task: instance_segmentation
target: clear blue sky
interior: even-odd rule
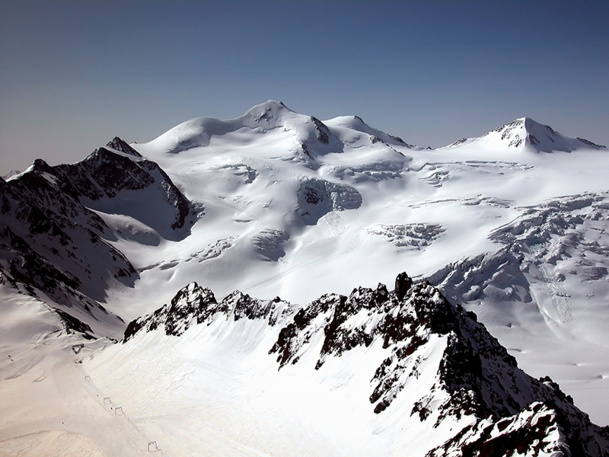
[[[516,0],[504,1],[342,1],[252,0],[248,1],[62,0],[0,0],[0,175],[14,168],[23,170],[38,156],[53,164],[74,162],[117,135],[128,141],[147,142],[182,121],[201,115],[225,119],[239,116],[252,106],[270,99],[280,100],[293,110],[323,119],[350,114],[360,115],[368,124],[421,146],[442,146],[463,137],[477,136],[518,117],[529,116],[570,136],[580,136],[609,146],[609,1]]]

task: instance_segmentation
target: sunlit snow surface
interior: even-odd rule
[[[609,292],[607,271],[609,267],[609,152],[571,138],[546,136],[544,126],[511,124],[484,137],[433,150],[412,147],[370,127],[357,117],[349,116],[323,121],[292,112],[279,103],[268,102],[233,120],[192,119],[148,143],[131,145],[146,158],[159,164],[198,210],[198,220],[187,237],[172,242],[138,219],[97,211],[117,233],[115,245],[134,265],[142,277],[133,288],[113,288],[104,306],[127,321],[168,303],[178,290],[193,280],[209,288],[220,298],[237,289],[259,298],[278,297],[303,306],[327,291],[348,294],[355,286],[374,287],[380,282],[391,285],[398,271],[433,278],[449,297],[472,309],[529,374],[538,377],[549,374],[598,425],[609,424],[609,392]],[[402,437],[443,443],[449,430],[421,430],[395,407],[375,416],[366,400],[372,368],[380,356],[374,348],[360,349],[327,364],[320,371],[291,368],[278,372],[274,358],[266,354],[277,336],[242,322],[232,326],[220,321],[208,328],[192,328],[178,340],[152,332],[131,345],[85,348],[78,359],[69,341],[59,343],[64,349],[46,384],[31,379],[44,365],[30,369],[25,355],[18,361],[2,361],[2,412],[0,441],[40,430],[64,430],[91,441],[115,432],[115,444],[94,444],[111,455],[133,455],[158,439],[161,455],[183,455],[194,450],[201,455],[391,455]],[[75,411],[82,400],[96,420],[97,433],[87,434]],[[4,413],[39,398],[33,420]],[[39,347],[35,335],[25,342],[2,341],[3,351],[20,344]],[[402,443],[412,456],[424,451],[415,440]],[[39,435],[41,449],[65,436]],[[539,215],[552,205],[560,206],[550,221]],[[527,143],[525,127],[535,130],[538,144]],[[112,408],[124,406],[125,415],[117,418]]]

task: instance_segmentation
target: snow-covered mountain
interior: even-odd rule
[[[484,136],[479,138],[465,139],[459,140],[449,146],[455,146],[466,143],[483,143],[485,147],[495,147],[538,152],[551,152],[556,151],[569,152],[583,148],[587,149],[606,150],[605,146],[599,145],[585,139],[579,137],[575,138],[565,136],[557,132],[547,125],[543,125],[527,117],[523,117],[515,120],[498,128],[493,130]]]
[[[52,307],[62,310],[61,315],[69,326],[85,327],[89,335],[110,336],[120,332],[124,323],[120,317],[107,311],[100,303],[105,301],[107,290],[117,285],[133,287],[138,275],[130,260],[111,243],[121,238],[134,239],[141,244],[158,244],[160,236],[175,240],[185,236],[192,221],[186,221],[192,211],[189,202],[174,185],[169,177],[154,163],[144,159],[120,139],[116,138],[105,147],[99,148],[78,164],[51,167],[40,158],[25,172],[6,181],[0,179],[2,216],[1,237],[2,254],[0,261],[4,281],[16,289],[25,289],[31,296],[47,296]],[[99,215],[104,209],[108,213],[107,222]],[[120,221],[116,219],[116,214],[121,214]]]
[[[604,443],[605,436],[577,407],[602,426],[609,423],[604,393],[609,392],[608,321],[609,222],[608,155],[604,147],[566,136],[524,117],[481,136],[434,150],[419,148],[372,127],[355,115],[323,120],[293,112],[281,102],[268,101],[231,120],[197,118],[183,123],[147,143],[127,144],[117,137],[76,164],[51,167],[39,159],[25,172],[0,181],[0,293],[2,305],[1,392],[9,398],[0,427],[0,450],[33,449],[33,440],[19,437],[40,431],[41,422],[18,419],[23,398],[76,398],[86,406],[75,411],[47,400],[40,417],[66,417],[72,425],[63,430],[43,421],[42,448],[76,435],[83,448],[98,450],[103,455],[132,455],[156,439],[172,453],[311,455],[393,455],[416,440],[418,446],[408,455],[476,455],[474,450],[506,449],[526,442],[537,455],[551,455],[552,449],[578,455],[577,441],[592,455],[608,455],[581,443]],[[472,378],[439,370],[444,356],[473,368],[470,349],[481,350],[482,372]],[[406,270],[415,278],[407,296],[375,284],[393,282],[397,272]],[[95,397],[119,398],[127,415],[101,424],[97,415],[116,411],[116,401],[95,403]],[[258,432],[256,426],[277,429],[286,438],[271,444],[278,433]],[[477,314],[495,340],[458,305]],[[102,337],[118,338],[127,329],[126,344],[114,344]],[[418,305],[432,307],[434,316],[422,317]],[[117,435],[115,444],[104,442],[103,432]],[[560,385],[535,380],[549,376]],[[516,386],[496,381],[515,378]],[[212,291],[226,298],[217,303]],[[49,382],[26,383],[31,377]],[[98,427],[81,426],[92,419]],[[188,437],[206,435],[202,442]]]

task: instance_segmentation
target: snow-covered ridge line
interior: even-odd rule
[[[424,281],[415,283],[403,272],[396,279],[394,291],[390,292],[380,283],[376,289],[356,288],[349,297],[328,293],[304,307],[293,306],[278,298],[262,301],[236,291],[218,303],[211,290],[192,283],[178,292],[170,304],[131,322],[126,329],[123,344],[129,346],[145,340],[149,346],[152,340],[145,334],[158,332],[175,337],[185,337],[188,331],[201,333],[214,322],[225,321],[227,326],[260,325],[253,322],[265,322],[277,337],[271,348],[260,348],[276,359],[278,371],[287,366],[301,366],[299,370],[323,370],[328,360],[344,357],[356,348],[380,348],[383,355],[370,380],[369,402],[376,414],[383,414],[400,396],[416,398],[406,409],[414,420],[442,429],[444,425],[457,420],[461,425],[445,443],[429,449],[429,456],[449,455],[464,447],[502,449],[505,455],[517,450],[530,456],[545,455],[553,451],[603,457],[609,448],[609,429],[596,427],[549,378],[535,380],[518,368],[516,361],[477,320],[475,315],[449,303],[439,291]],[[433,351],[440,351],[440,358],[432,358]],[[256,347],[255,341],[247,344]]]
[[[313,139],[327,145],[327,149],[333,152],[341,151],[344,147],[337,138],[341,136],[341,129],[347,128],[366,135],[372,143],[379,142],[415,150],[419,150],[424,148],[409,144],[397,136],[391,135],[369,126],[358,116],[341,116],[323,121],[311,116],[301,115],[290,109],[282,102],[271,100],[253,107],[241,116],[228,120],[200,117],[188,120],[171,129],[150,142],[132,146],[145,151],[150,148],[171,153],[178,153],[189,149],[208,146],[212,138],[237,133],[241,128],[263,132],[278,128],[294,132],[299,138],[301,144],[305,145]],[[498,127],[480,138],[464,138],[449,144],[446,148],[482,141],[492,146],[499,144],[509,148],[539,152],[563,151],[570,152],[580,148],[606,150],[606,146],[600,145],[584,138],[564,136],[547,125],[539,123],[528,117],[522,117]]]
[[[207,147],[214,138],[233,135],[246,132],[266,133],[275,130],[289,132],[307,155],[342,151],[346,146],[339,136],[344,129],[357,132],[371,143],[381,142],[402,147],[417,148],[404,142],[401,138],[388,134],[369,126],[359,116],[344,116],[326,121],[322,121],[313,116],[304,115],[294,112],[281,102],[270,100],[253,107],[244,114],[234,119],[222,120],[206,117],[199,117],[188,120],[172,128],[148,143],[130,145],[145,155],[148,150],[160,150],[166,153],[177,154],[194,148]]]

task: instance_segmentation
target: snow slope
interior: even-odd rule
[[[47,170],[43,165],[0,183],[8,189],[27,189],[33,175],[55,193],[64,178],[83,170],[81,183],[89,183],[70,197],[78,210],[77,226],[93,230],[102,242],[84,250],[87,268],[101,268],[93,260],[101,245],[104,253],[117,251],[134,268],[128,280],[117,281],[107,274],[117,264],[107,262],[94,277],[106,277],[105,282],[89,281],[65,261],[61,245],[54,246],[52,233],[42,230],[35,240],[55,272],[70,272],[80,280],[67,293],[69,303],[89,300],[128,322],[167,304],[181,287],[194,281],[224,297],[239,289],[248,295],[271,299],[278,296],[291,303],[306,304],[328,292],[349,295],[355,287],[376,287],[379,282],[391,284],[397,272],[407,270],[415,278],[428,277],[452,301],[474,311],[525,371],[535,377],[550,375],[596,423],[608,425],[609,344],[604,336],[608,330],[608,154],[605,148],[581,139],[565,136],[528,118],[519,119],[476,139],[468,139],[434,150],[418,148],[369,126],[355,115],[322,121],[270,100],[231,120],[197,118],[181,124],[148,143],[127,145],[119,138],[81,163]],[[150,386],[166,414],[157,423],[140,396],[127,386],[117,390],[116,378],[127,375],[112,372],[112,360],[126,368],[131,363],[142,368],[155,360],[155,353],[110,345],[99,355],[99,343],[87,343],[101,374],[98,389],[113,392],[137,410],[139,438],[125,438],[143,450],[156,433],[174,421],[185,427],[175,442],[189,442],[189,436],[207,436],[217,455],[256,455],[259,444],[273,441],[256,433],[254,451],[250,443],[239,442],[239,413],[248,418],[252,430],[271,395],[261,395],[260,404],[247,413],[244,399],[255,397],[266,384],[263,364],[256,380],[243,377],[250,367],[262,362],[260,357],[240,354],[236,340],[223,347],[222,333],[241,331],[219,325],[212,334],[190,329],[175,347],[161,337],[159,377],[165,380]],[[326,378],[283,374],[267,379],[279,394],[276,406],[286,418],[295,409],[281,404],[289,398],[304,410],[315,391],[323,399],[314,404],[336,403],[336,412],[356,430],[370,432],[367,412],[350,412],[352,395],[370,380],[354,381],[341,398],[328,386],[350,376],[358,361],[379,356],[374,350],[356,349]],[[199,393],[208,423],[198,421],[196,408],[189,414],[180,402],[172,406],[172,396],[183,379],[172,361],[185,351],[196,368],[194,376],[211,377],[209,386]],[[62,367],[73,365],[71,345],[61,338],[79,338],[54,321],[61,336],[50,345],[59,355],[46,379],[59,379],[84,395],[81,384],[86,374]],[[284,431],[297,426],[303,432],[292,439],[310,443],[318,431],[340,417],[329,414],[325,422],[311,412],[275,425]],[[30,291],[14,283],[16,244],[7,243],[0,264],[10,280],[2,293],[2,305],[26,298]],[[35,364],[24,361],[22,374],[9,380],[3,364],[0,388],[42,397],[55,395],[43,381],[34,386],[23,380]],[[2,208],[2,225],[20,236],[29,236],[19,221],[20,213]],[[248,346],[255,340],[262,348],[278,336],[262,328],[248,327]],[[3,439],[23,436],[13,414],[0,424]],[[343,449],[358,450],[349,426],[336,432]],[[37,296],[57,310],[57,296],[34,281]],[[59,435],[46,435],[45,444],[63,439],[63,429],[50,428],[41,421],[39,430],[59,430]],[[3,348],[12,351],[30,346],[1,337]],[[236,360],[236,378],[214,356],[223,353],[222,360]],[[95,320],[79,312],[96,334],[105,334]],[[57,225],[72,237],[73,226],[61,217]],[[269,446],[281,456],[293,441]],[[229,381],[238,395],[213,387]],[[294,400],[293,383],[309,395]],[[27,345],[50,347],[45,337]],[[116,188],[129,174],[130,189]],[[333,454],[330,442],[315,449]],[[93,416],[111,411],[102,403]],[[126,323],[113,322],[111,336]],[[236,411],[234,416],[222,416],[228,406]],[[112,178],[112,170],[132,170]],[[150,334],[143,345],[156,343]]]

